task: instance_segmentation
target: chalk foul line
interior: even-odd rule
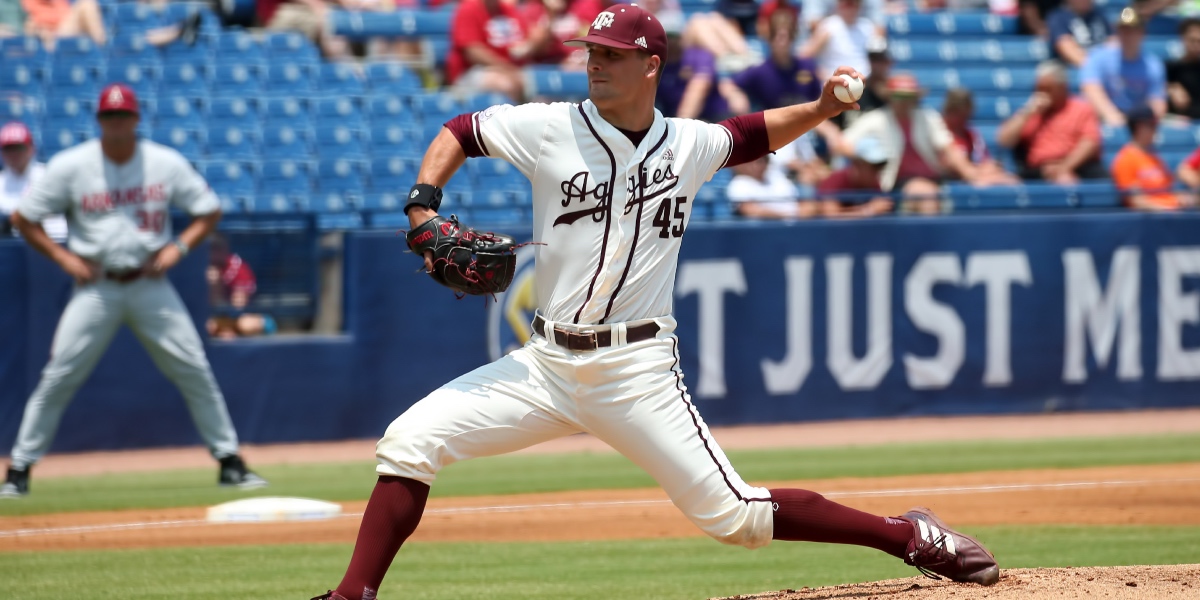
[[[923,495],[944,495],[977,494],[1153,485],[1170,485],[1200,482],[1200,478],[1121,480],[1018,484],[912,488],[834,492],[821,492],[826,498],[897,497]],[[245,525],[250,522],[226,523],[211,523],[202,518],[158,521],[4,530],[0,530],[0,538],[28,537],[137,530],[181,528],[202,526]],[[449,515],[510,513],[543,510],[562,510],[665,505],[670,500],[593,501],[436,508],[426,509],[425,515]],[[362,512],[340,514],[337,518],[361,518]]]

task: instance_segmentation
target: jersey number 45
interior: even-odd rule
[[[667,197],[662,200],[653,220],[653,225],[660,228],[659,238],[681,237],[685,228],[683,206],[689,199],[685,197],[677,197],[673,199]]]

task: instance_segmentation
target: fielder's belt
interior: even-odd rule
[[[600,348],[606,348],[614,345],[613,334],[610,326],[594,331],[573,331],[559,327],[554,327],[551,332],[552,337],[546,334],[546,322],[540,315],[536,315],[532,323],[533,330],[539,335],[553,340],[555,344],[573,351],[594,351]],[[625,339],[626,344],[643,341],[655,338],[660,330],[660,326],[653,322],[627,328]]]

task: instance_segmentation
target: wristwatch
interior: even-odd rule
[[[180,239],[176,239],[171,242],[178,250],[181,257],[187,256],[190,250],[187,244]]]

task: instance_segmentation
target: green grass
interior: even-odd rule
[[[839,448],[733,451],[727,453],[743,478],[751,482],[777,480],[973,472],[985,470],[1059,468],[1143,464],[1159,464],[1200,461],[1200,434],[1110,438],[843,447]],[[35,467],[30,498],[0,502],[0,516],[63,512],[212,505],[248,494],[216,487],[216,466],[210,469],[66,478],[38,479]],[[656,483],[625,458],[613,453],[577,453],[573,454],[509,456],[481,459],[453,465],[442,472],[432,492],[435,497],[651,487]],[[374,463],[365,461],[356,463],[263,466],[257,470],[273,482],[271,488],[254,494],[310,497],[336,501],[365,499],[374,485]]]
[[[447,543],[412,544],[401,551],[381,592],[381,597],[433,600],[675,600],[693,600],[744,593],[911,576],[916,571],[876,551],[847,546],[777,543],[755,552],[725,547],[704,538],[631,542],[469,544]],[[146,599],[308,598],[336,584],[344,570],[351,548],[347,545],[291,545],[218,547],[124,551],[85,551],[0,554],[0,568],[7,590],[17,591],[23,600],[70,598],[80,600],[111,598]],[[1055,527],[987,527],[970,529],[995,552],[1004,567],[1193,563],[1200,554],[1200,528],[1134,527]]]

